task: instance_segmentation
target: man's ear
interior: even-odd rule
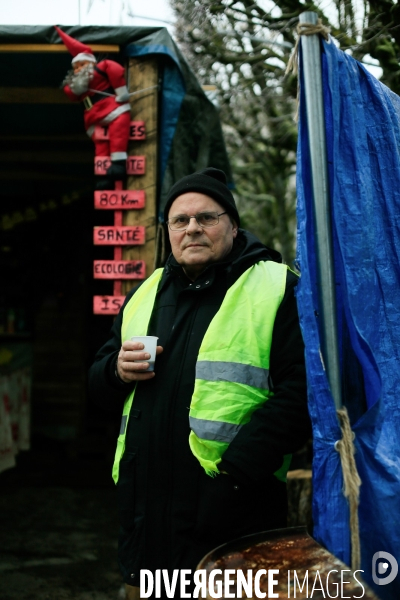
[[[232,228],[233,233],[233,237],[236,238],[238,231],[238,226],[235,220],[231,218]]]

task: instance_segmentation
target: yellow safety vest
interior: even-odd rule
[[[190,448],[208,475],[218,474],[218,465],[223,454],[242,426],[250,421],[252,413],[266,402],[273,393],[270,389],[269,366],[273,328],[276,314],[285,292],[287,266],[271,261],[261,261],[251,267],[228,289],[220,308],[208,327],[200,347],[196,367],[195,387],[191,402],[189,417],[191,431],[189,437]],[[122,325],[122,342],[135,335],[146,335],[163,269],[158,269],[142,285],[125,307]],[[119,464],[124,452],[127,426],[135,391],[133,390],[125,402],[113,470],[114,481],[118,482]],[[285,480],[291,456],[286,455],[282,467],[274,474],[280,479]]]

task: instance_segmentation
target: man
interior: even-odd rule
[[[286,492],[285,477],[289,454],[302,446],[310,434],[306,400],[306,383],[302,342],[294,295],[297,277],[284,266],[278,253],[265,247],[251,234],[239,228],[240,218],[223,171],[209,168],[179,180],[170,191],[164,213],[168,225],[172,252],[165,267],[129,293],[112,329],[111,338],[98,353],[90,374],[90,386],[93,398],[105,406],[125,403],[114,469],[118,489],[120,521],[119,562],[130,598],[137,598],[140,569],[194,569],[203,555],[220,544],[243,535],[286,526]],[[159,343],[154,372],[146,372],[148,356],[139,344],[129,340],[136,335],[157,335]]]
[[[84,121],[87,134],[94,142],[96,156],[110,156],[111,164],[107,171],[107,175],[99,179],[96,185],[97,189],[114,189],[114,181],[123,179],[126,173],[126,164],[130,125],[130,112],[129,95],[126,85],[124,68],[118,63],[107,59],[97,63],[90,47],[74,39],[56,26],[54,26],[72,56],[72,69],[67,75],[63,83],[64,92],[73,101],[81,101],[84,106]],[[95,125],[108,125],[108,140],[97,139],[95,133]]]

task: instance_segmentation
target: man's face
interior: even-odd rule
[[[82,69],[84,67],[89,64],[91,64],[91,61],[87,61],[86,60],[82,61],[76,61],[76,62],[72,64],[72,66],[74,73],[75,74],[79,73]]]
[[[219,217],[218,225],[206,228],[202,228],[193,217],[185,231],[173,231],[169,228],[169,236],[173,255],[177,261],[183,268],[188,277],[193,280],[211,263],[219,261],[229,253],[237,234],[237,224],[231,222],[228,214],[224,214]],[[188,192],[176,198],[172,204],[168,214],[168,218],[180,215],[186,215],[190,216],[207,211],[221,213],[226,211],[220,204],[207,195],[195,192]]]

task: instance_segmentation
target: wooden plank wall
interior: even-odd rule
[[[131,119],[137,121],[144,121],[146,128],[146,141],[130,143],[129,155],[144,155],[146,159],[146,173],[141,176],[128,177],[127,188],[131,190],[144,189],[146,193],[146,201],[145,208],[137,211],[124,211],[123,220],[123,225],[140,226],[146,226],[146,243],[141,246],[123,249],[123,260],[144,260],[146,264],[146,278],[153,272],[154,268],[157,216],[156,202],[157,198],[158,136],[158,64],[156,59],[151,57],[142,57],[140,58],[130,58],[128,68],[128,86],[129,92],[139,92],[148,88],[153,88],[131,97]],[[126,294],[138,282],[129,280],[122,283],[122,293]]]

